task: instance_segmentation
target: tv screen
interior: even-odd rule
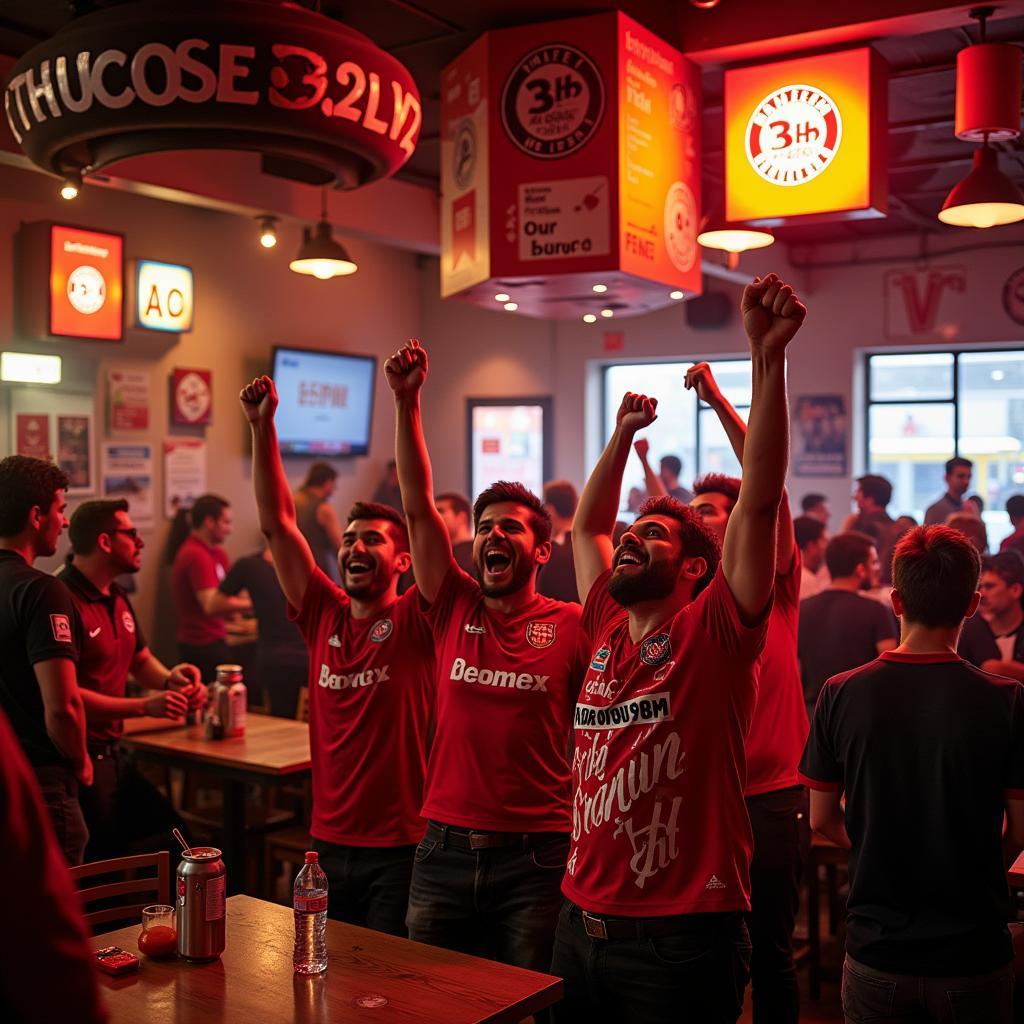
[[[278,347],[274,351],[273,376],[280,399],[276,419],[281,453],[285,455],[316,455],[320,456],[365,455],[368,451],[376,370],[376,357]]]

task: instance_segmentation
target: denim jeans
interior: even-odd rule
[[[552,834],[519,844],[476,850],[461,848],[445,837],[445,827],[430,821],[425,837],[416,850],[407,920],[410,939],[532,970],[548,971],[561,898],[560,888],[570,845],[568,836]]]
[[[89,835],[79,801],[79,783],[70,770],[60,765],[33,766],[45,807],[52,823],[58,844],[64,853],[70,866],[81,865]]]
[[[961,977],[922,977],[887,973],[864,965],[847,956],[844,965],[842,984],[842,1002],[846,1024],[886,1024],[893,1022],[908,1024],[1010,1024],[1013,1019],[1013,967],[1009,964],[990,974]]]
[[[320,864],[327,876],[329,889],[327,917],[405,938],[406,934],[405,917],[408,904],[414,845],[391,847],[359,847],[340,845],[314,839],[311,846],[319,855]]]
[[[551,1009],[554,1024],[601,1024],[734,1024],[742,1013],[743,995],[749,973],[750,943],[742,912],[694,914],[679,918],[679,929],[658,937],[643,934],[644,924],[658,922],[657,918],[638,919],[638,934],[632,938],[600,939],[587,935],[578,906],[566,902],[559,917],[551,972],[565,979],[565,998]]]
[[[792,950],[792,935],[799,902],[800,886],[810,847],[810,832],[806,790],[799,786],[748,797],[746,803],[753,833],[754,848],[750,871],[751,909],[746,918],[752,945],[750,976],[754,1024],[797,1024],[799,1017],[799,992]]]

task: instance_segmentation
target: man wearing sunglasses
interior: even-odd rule
[[[86,713],[88,749],[94,765],[95,781],[80,797],[90,836],[85,859],[92,860],[138,852],[152,845],[145,841],[158,835],[165,841],[165,833],[180,822],[164,797],[140,775],[118,745],[126,718],[147,716],[179,718],[205,701],[206,693],[196,666],[182,663],[169,670],[148,648],[127,595],[115,581],[118,576],[139,572],[144,544],[130,517],[127,500],[87,500],[72,514],[70,528],[72,555],[57,575],[68,587],[82,620],[82,650],[78,666],[78,680]],[[141,697],[126,697],[126,688],[129,675],[147,692]]]

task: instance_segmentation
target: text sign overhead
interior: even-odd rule
[[[49,333],[54,336],[113,340],[121,340],[123,315],[123,236],[55,225],[51,229],[49,294],[50,298]]]
[[[194,301],[192,270],[186,266],[147,260],[139,260],[136,265],[136,322],[139,327],[153,330],[177,332],[188,332],[192,328]]]
[[[881,215],[886,207],[886,83],[882,59],[867,47],[851,50],[725,71],[726,157],[726,219],[730,221],[773,222],[804,216],[864,217]]]

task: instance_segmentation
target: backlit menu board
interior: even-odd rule
[[[123,334],[123,236],[52,224],[50,236],[49,313],[49,332],[52,336],[121,341]]]

